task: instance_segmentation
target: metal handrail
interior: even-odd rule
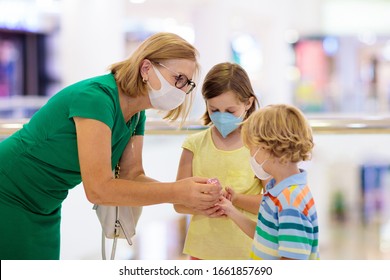
[[[308,119],[314,133],[329,134],[385,134],[390,133],[390,116],[369,116],[363,117],[349,116],[309,116]],[[199,121],[188,121],[180,130],[177,124],[173,124],[160,120],[152,120],[147,121],[145,134],[190,134],[207,128]],[[28,119],[4,120],[0,120],[0,137],[5,138],[12,134],[21,128],[24,124],[28,122]]]

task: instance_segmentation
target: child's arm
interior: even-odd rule
[[[176,180],[179,180],[193,176],[192,171],[193,153],[187,149],[183,149],[179,164],[177,176]],[[192,209],[180,204],[174,204],[174,208],[176,212],[184,214],[199,214],[204,215],[210,217],[220,217],[222,214],[219,207],[215,206],[207,209]]]
[[[183,178],[191,177],[192,175],[192,167],[193,153],[187,149],[183,149],[180,160],[178,170],[177,176],[176,180],[185,179]],[[199,214],[193,209],[191,209],[183,205],[179,204],[174,204],[174,208],[176,212],[184,214]]]
[[[228,198],[230,197],[233,204],[233,205],[246,211],[251,213],[256,214],[258,213],[262,197],[262,195],[261,194],[255,195],[250,195],[234,193],[236,192],[231,188],[226,186],[225,190]]]
[[[241,230],[251,238],[255,237],[254,236],[255,231],[256,227],[256,222],[250,219],[241,212],[235,208],[231,202],[227,198],[223,197],[218,205],[223,211],[223,215],[224,214],[234,221]]]

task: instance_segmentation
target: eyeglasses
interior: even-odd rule
[[[180,74],[170,69],[166,66],[163,64],[159,62],[153,62],[163,67],[172,73],[176,75],[175,78],[176,82],[175,83],[175,87],[179,89],[181,89],[186,86],[188,86],[188,88],[186,92],[186,94],[190,94],[196,86],[195,82],[194,82],[186,76],[182,74]]]

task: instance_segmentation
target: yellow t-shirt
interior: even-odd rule
[[[223,187],[229,186],[233,188],[236,193],[248,194],[252,195],[256,194],[260,194],[262,189],[260,181],[256,179],[250,165],[250,154],[248,149],[244,147],[235,150],[229,151],[220,150],[215,147],[211,135],[211,128],[189,136],[184,142],[182,147],[192,152],[193,156],[192,168],[193,176],[198,176],[212,178],[217,177]],[[249,259],[249,256],[252,243],[252,238],[248,237],[233,221],[226,217],[216,218],[211,218],[201,215],[193,215],[190,222],[186,238],[183,252],[191,256],[202,259],[228,260],[237,259]],[[248,217],[257,222],[257,215],[242,210]]]

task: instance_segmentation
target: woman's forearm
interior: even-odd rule
[[[183,214],[198,215],[203,214],[202,212],[197,210],[193,208],[188,207],[182,204],[174,204],[174,208],[177,213]]]
[[[211,208],[217,203],[221,194],[221,188],[214,185],[206,184],[207,178],[190,177],[179,181],[166,183],[158,182],[144,182],[122,179],[112,179],[93,184],[85,181],[84,186],[88,200],[94,204],[113,205],[141,206],[148,205],[165,203],[182,204],[190,208],[200,209],[199,210]]]
[[[86,191],[87,197],[89,201],[95,204],[122,206],[141,206],[165,203],[174,203],[180,200],[177,188],[175,188],[174,183],[164,183],[152,181],[148,181],[145,176],[138,178],[145,181],[118,179],[112,179],[105,184],[105,186],[95,186]]]
[[[140,182],[158,182],[158,181],[145,175],[146,174],[141,174],[134,178],[135,181]]]

